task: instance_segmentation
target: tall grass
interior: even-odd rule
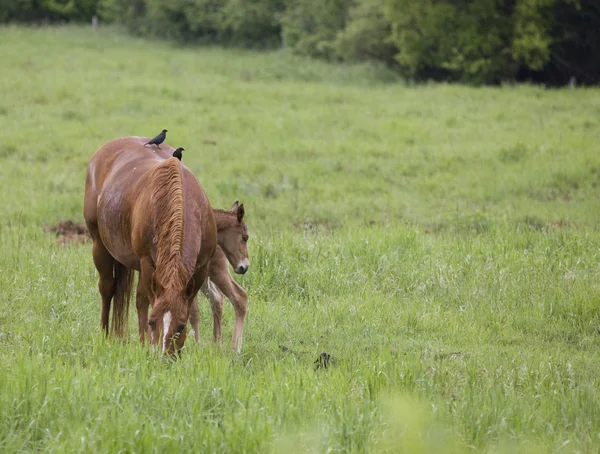
[[[597,90],[548,91],[535,87],[472,88],[441,85],[411,87],[385,83],[367,67],[337,67],[293,58],[281,53],[260,54],[214,49],[180,49],[124,37],[113,29],[39,28],[0,28],[0,89],[0,172],[0,451],[164,452],[168,450],[202,452],[596,452],[600,443],[598,380],[600,311],[598,209],[600,98]],[[251,300],[241,355],[212,345],[209,307],[202,301],[201,344],[187,343],[181,360],[171,364],[136,342],[134,315],[127,343],[102,338],[99,328],[99,294],[89,245],[61,248],[41,227],[65,218],[80,220],[85,166],[92,153],[107,140],[126,134],[153,136],[165,126],[170,144],[185,147],[184,163],[196,173],[215,207],[229,207],[237,198],[247,206],[252,266],[249,273],[236,279],[248,290]],[[317,368],[315,361],[322,351],[333,355],[329,368]],[[233,312],[226,307],[224,337],[231,336]]]

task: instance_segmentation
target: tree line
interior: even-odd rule
[[[298,54],[334,61],[354,62],[375,61],[389,66],[407,79],[455,81],[474,84],[494,84],[517,80],[559,85],[570,83],[599,84],[600,77],[600,0],[0,0],[0,22],[71,22],[89,21],[95,15],[105,22],[121,23],[132,34],[181,42],[267,49],[285,47]]]

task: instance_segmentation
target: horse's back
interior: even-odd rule
[[[150,187],[154,168],[172,157],[173,148],[165,143],[161,144],[161,149],[143,146],[150,139],[143,137],[123,137],[109,142],[97,150],[89,162],[87,170],[84,209],[84,217],[92,235],[98,235],[118,261],[119,251],[125,261],[133,261],[133,255],[139,255],[132,238],[152,237],[151,227],[147,221],[153,210]],[[179,161],[175,162],[181,168],[181,178],[187,222],[196,229],[205,248],[213,249],[211,242],[216,245],[216,228],[211,206],[207,196],[193,173]],[[133,217],[139,222],[137,226],[131,225]],[[152,246],[144,244],[144,249]],[[132,234],[137,228],[137,234]]]
[[[97,192],[101,191],[107,178],[119,173],[126,173],[131,177],[135,176],[130,174],[131,170],[136,169],[147,169],[166,159],[171,156],[166,148],[172,149],[167,146],[160,150],[154,150],[148,147],[144,147],[144,143],[149,139],[141,137],[125,137],[110,141],[99,149],[95,153],[90,160],[87,171],[87,176],[89,183],[90,189]]]

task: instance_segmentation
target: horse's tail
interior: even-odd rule
[[[114,266],[115,290],[113,301],[112,333],[118,337],[123,337],[127,331],[128,321],[129,304],[131,297],[133,282],[133,271],[115,260]]]

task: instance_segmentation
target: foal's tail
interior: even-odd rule
[[[115,260],[114,266],[115,290],[113,301],[113,306],[112,329],[113,334],[118,337],[123,337],[127,331],[128,321],[129,304],[131,297],[133,278],[133,271]]]

